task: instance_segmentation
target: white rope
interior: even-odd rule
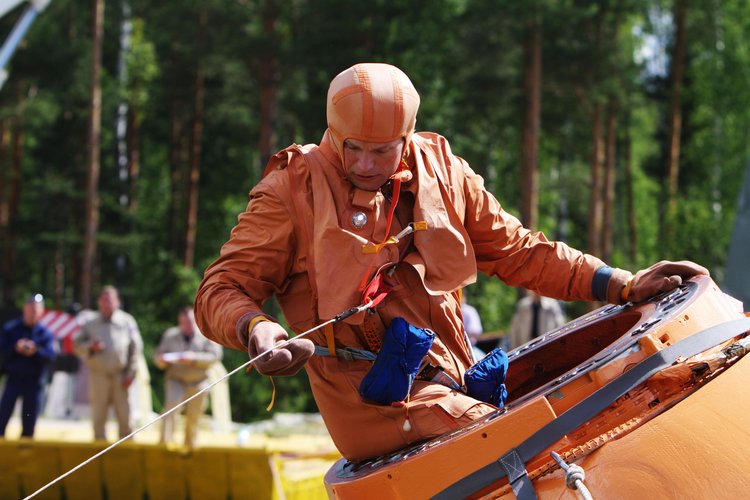
[[[164,413],[102,450],[83,462],[51,481],[28,496],[23,500],[29,500],[88,464],[134,436],[163,418],[167,416],[229,377],[250,365],[259,359],[277,349],[282,348],[303,337],[327,325],[340,320],[344,317],[354,313],[363,311],[371,307],[369,303],[352,308],[348,311],[279,344],[259,354],[236,368],[212,383],[200,391]]]
[[[577,492],[579,497],[584,500],[593,500],[592,495],[583,482],[585,479],[585,472],[583,468],[575,464],[567,464],[560,455],[553,451],[551,455],[565,473],[565,478],[567,487]]]

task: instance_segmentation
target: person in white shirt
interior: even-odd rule
[[[119,429],[119,438],[124,437],[131,433],[131,409],[128,397],[129,390],[135,378],[138,358],[142,354],[143,343],[138,326],[133,316],[120,309],[120,299],[118,290],[111,286],[104,286],[98,300],[99,311],[76,332],[73,340],[75,352],[81,357],[89,370],[89,395],[95,440],[106,440],[105,431],[106,416],[111,403],[114,407]]]
[[[462,317],[463,315],[464,326],[470,345],[471,343],[472,353],[476,362],[487,354],[479,348],[476,344],[483,332],[483,327],[480,316],[476,308],[466,302],[466,297],[462,294],[461,309]]]
[[[557,300],[541,296],[530,291],[527,295],[518,301],[509,334],[510,347],[514,349],[537,337],[553,330],[563,325],[565,320],[560,304]]]
[[[168,411],[208,386],[209,370],[213,364],[222,358],[222,348],[202,335],[196,324],[193,309],[186,306],[178,312],[178,325],[165,331],[155,353],[154,359],[157,367],[166,371],[165,384],[165,400],[164,411]],[[204,393],[189,402],[185,406],[185,446],[190,449],[195,446],[199,419],[204,410],[206,393]],[[161,443],[171,442],[174,427],[174,412],[163,419],[161,438]]]

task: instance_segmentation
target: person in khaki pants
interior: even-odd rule
[[[563,325],[565,321],[561,306],[557,300],[548,297],[544,297],[529,290],[527,295],[518,301],[508,334],[511,350],[516,348],[535,338],[550,332]]]
[[[222,358],[222,350],[219,345],[205,338],[197,328],[192,307],[183,307],[178,314],[178,326],[167,329],[164,333],[154,356],[155,363],[158,368],[166,370],[165,385],[165,402],[164,411],[168,411],[208,386],[208,373],[211,365]],[[190,449],[195,446],[199,419],[205,408],[205,393],[185,404],[185,446]],[[174,428],[174,413],[163,418],[161,437],[161,443],[171,442]]]
[[[137,357],[141,354],[143,346],[141,335],[135,320],[131,315],[121,310],[118,290],[111,286],[104,286],[98,300],[99,312],[89,321],[84,324],[74,338],[74,349],[89,369],[89,395],[94,435],[95,440],[106,440],[105,425],[109,406],[113,405],[118,424],[119,438],[124,437],[131,433],[131,415],[128,394],[129,389],[135,377]]]

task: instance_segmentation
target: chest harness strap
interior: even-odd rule
[[[392,177],[393,185],[391,202],[388,213],[385,233],[386,238],[383,242],[375,244],[370,242],[362,247],[363,254],[376,254],[387,245],[398,244],[405,237],[417,231],[428,229],[426,221],[412,222],[408,223],[404,229],[394,236],[389,235],[400,197],[402,178],[402,173],[410,169],[406,161],[402,159],[397,170]],[[384,270],[391,273],[395,268],[395,264],[387,264],[379,269],[364,288],[362,303],[367,305],[372,309],[385,299],[388,293],[392,290],[392,286],[384,280]],[[372,351],[379,352],[382,342],[372,322],[365,320],[364,326],[361,330],[368,346]],[[337,356],[340,350],[336,348],[333,325],[331,324],[324,329],[327,347],[327,356]],[[399,261],[404,257],[405,250],[400,257]],[[368,277],[364,276],[363,282]]]

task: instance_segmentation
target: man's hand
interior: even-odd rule
[[[31,339],[21,338],[16,342],[15,349],[19,354],[26,356],[31,356],[36,353],[37,349],[36,345]]]
[[[176,364],[187,365],[192,365],[196,364],[196,358],[193,352],[189,351],[184,351],[186,352],[182,352]]]
[[[288,334],[279,324],[269,321],[264,321],[256,323],[249,335],[248,342],[248,354],[252,359],[261,353],[273,349],[273,350],[254,363],[256,369],[263,375],[280,376],[288,376],[296,374],[308,359],[314,354],[314,344],[309,340],[304,338],[295,341],[282,348],[274,349],[274,347],[288,339]]]
[[[699,265],[689,261],[669,262],[671,261],[661,261],[645,269],[637,272],[632,280],[632,284],[627,294],[627,300],[633,302],[640,302],[648,299],[660,293],[671,291],[683,283],[683,281],[697,275],[710,275],[709,271],[705,268]]]
[[[134,376],[132,375],[124,375],[122,379],[122,386],[124,389],[128,389],[132,384],[134,380]]]
[[[169,364],[165,359],[163,354],[157,354],[154,359],[156,367],[162,370],[166,369],[169,366],[170,362]]]
[[[102,340],[98,337],[93,337],[89,345],[89,350],[91,354],[97,353],[102,351],[103,349],[104,351],[105,346]]]
[[[35,342],[31,340],[30,339],[26,346],[25,351],[27,356],[32,356],[38,351],[37,346]]]

